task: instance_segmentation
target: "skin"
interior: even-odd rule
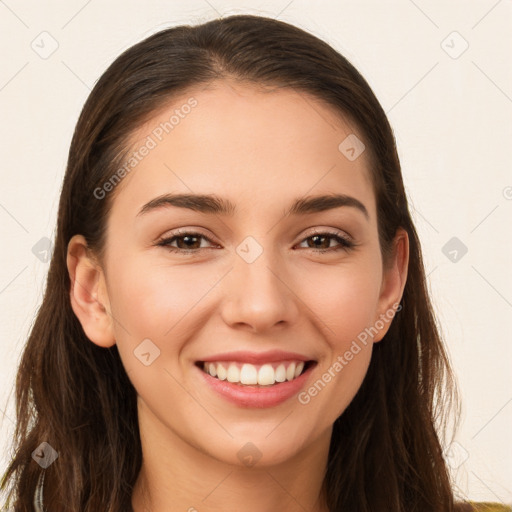
[[[389,321],[318,394],[303,406],[295,397],[279,405],[265,409],[242,408],[225,400],[200,380],[193,362],[218,353],[234,350],[261,352],[278,348],[306,355],[318,362],[304,389],[310,387],[348,350],[357,336],[400,301],[407,277],[408,239],[403,229],[397,232],[391,264],[384,268],[378,238],[375,198],[365,153],[350,162],[337,147],[351,133],[361,134],[327,105],[309,95],[289,90],[263,91],[261,87],[224,81],[189,91],[171,105],[167,105],[135,133],[130,142],[136,149],[156,126],[193,95],[199,104],[126,176],[116,190],[108,222],[106,256],[100,264],[86,249],[85,238],[76,234],[68,245],[68,267],[71,280],[70,300],[88,338],[102,348],[117,344],[124,366],[138,394],[138,412],[144,462],[133,493],[134,512],[193,511],[260,510],[326,511],[321,485],[325,471],[333,423],[355,396],[367,371],[373,347],[387,332]],[[167,192],[214,193],[237,204],[236,216],[210,215],[170,206],[137,217],[144,203]],[[336,192],[354,196],[367,207],[369,220],[358,209],[348,206],[302,216],[284,217],[284,212],[296,197]],[[184,256],[154,244],[164,235],[171,236],[177,228],[192,228],[212,240],[196,239],[196,254]],[[313,228],[348,234],[358,244],[355,248],[321,253],[311,241]],[[160,355],[147,367],[134,354],[134,350],[147,337],[160,349]],[[235,251],[247,236],[254,237],[264,252],[250,264]],[[252,467],[245,466],[236,454],[249,441],[261,452],[261,459]],[[326,237],[319,248],[339,247],[337,240]]]

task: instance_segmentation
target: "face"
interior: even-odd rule
[[[353,399],[367,372],[373,346],[385,333],[403,289],[403,273],[384,270],[378,238],[375,195],[371,184],[366,151],[354,160],[352,153],[338,146],[352,133],[362,140],[364,136],[315,97],[289,90],[264,91],[255,86],[218,82],[207,88],[195,89],[163,109],[133,135],[132,149],[150,148],[117,187],[108,221],[106,254],[103,265],[104,294],[100,296],[109,315],[111,339],[89,336],[96,344],[117,344],[123,364],[138,394],[139,418],[155,429],[215,459],[241,465],[246,454],[261,456],[260,465],[279,463],[292,458],[331,432],[332,424]],[[164,197],[178,194],[215,196],[205,202]],[[328,202],[310,198],[325,195],[342,197]],[[178,109],[172,128],[165,124]],[[220,212],[217,202],[230,208]]]

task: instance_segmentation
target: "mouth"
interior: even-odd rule
[[[280,350],[271,350],[263,352],[252,352],[239,350],[209,356],[195,362],[200,387],[206,386],[205,391],[209,393],[213,393],[212,398],[219,397],[238,407],[247,408],[272,408],[289,401],[307,385],[318,362],[299,353]]]
[[[311,368],[316,365],[316,361],[311,360],[307,361],[299,360],[286,360],[255,364],[233,361],[197,361],[195,364],[200,370],[216,380],[228,382],[242,387],[263,388],[268,388],[275,387],[281,384],[293,381],[299,378]]]

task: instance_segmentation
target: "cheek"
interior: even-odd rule
[[[160,363],[169,358],[178,347],[169,344],[169,340],[178,339],[176,335],[181,325],[180,319],[184,318],[198,300],[197,296],[200,291],[193,286],[186,286],[185,272],[175,269],[171,271],[159,264],[150,266],[143,258],[125,258],[117,265],[111,267],[109,283],[109,297],[117,345],[127,370],[132,366],[134,353],[142,342],[149,339],[161,351],[154,363]]]
[[[302,281],[297,294],[312,313],[309,317],[314,321],[333,352],[344,352],[351,341],[373,322],[377,310],[381,276],[377,267],[362,259],[337,266],[319,267],[302,274],[308,277]]]
[[[118,316],[120,321],[124,320],[126,329],[134,335],[148,337],[153,336],[158,339],[162,339],[165,335],[170,336],[170,332],[183,317],[192,311],[202,297],[215,283],[214,275],[201,275],[193,269],[185,266],[171,266],[159,261],[148,263],[148,258],[139,257],[132,260],[126,260],[120,265],[116,267],[109,282],[112,310],[113,314]],[[123,331],[119,326],[115,329],[123,336]]]
[[[225,271],[218,272],[207,266],[170,264],[163,258],[153,259],[142,256],[121,259],[118,266],[112,266],[109,275],[109,295],[117,346],[126,371],[131,374],[135,384],[138,378],[149,373],[142,363],[140,355],[149,352],[150,368],[161,372],[167,370],[178,378],[183,378],[180,360],[190,341],[204,325],[208,317],[212,312],[210,298],[215,287]]]
[[[324,273],[309,274],[308,279],[309,285],[303,288],[303,300],[313,312],[317,327],[323,334],[323,339],[319,339],[319,343],[323,343],[325,357],[320,360],[316,378],[298,399],[301,404],[305,405],[314,416],[323,417],[322,422],[331,423],[345,410],[356,394],[362,383],[367,372],[371,357],[373,345],[367,330],[372,326],[377,308],[381,277],[377,266],[360,260],[357,265],[349,265],[326,269]]]
[[[126,259],[111,272],[111,304],[114,320],[117,347],[125,370],[137,393],[151,409],[154,413],[168,410],[171,402],[178,407],[192,407],[194,414],[193,404],[188,404],[180,383],[184,381],[185,375],[179,362],[181,352],[195,332],[194,320],[200,313],[202,304],[201,299],[212,287],[215,281],[211,275],[202,278],[184,266],[176,266],[172,268],[161,263],[149,264],[141,258],[133,258],[133,260]]]

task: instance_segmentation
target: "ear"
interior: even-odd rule
[[[378,331],[372,340],[375,342],[381,341],[389,329],[396,311],[400,309],[399,304],[403,294],[407,278],[409,259],[409,240],[407,232],[403,228],[399,228],[396,233],[393,242],[392,252],[389,263],[384,270],[378,304],[377,313],[374,323],[374,328]]]
[[[87,337],[93,342],[99,346],[107,348],[115,344],[113,325],[104,273],[101,267],[91,255],[85,239],[82,235],[74,235],[68,243],[67,256],[67,267],[71,282],[70,291],[70,297],[72,309],[79,320]]]

